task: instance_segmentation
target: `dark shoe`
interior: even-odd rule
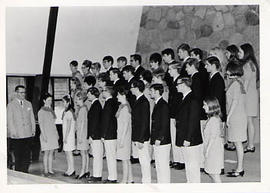
[[[139,159],[138,158],[134,158],[132,156],[130,160],[131,164],[134,164],[139,163]]]
[[[151,160],[150,164],[151,162],[151,164],[155,164],[155,160]]]
[[[104,179],[103,183],[117,183],[117,180],[107,180],[109,179],[105,180]]]
[[[88,173],[84,173],[82,176],[78,175],[74,178],[76,179],[81,179],[86,178],[87,174]]]
[[[234,172],[228,172],[227,177],[236,177],[240,176],[243,177],[244,175],[244,170],[240,171],[242,172],[232,171]]]
[[[204,168],[200,168],[200,172],[202,173],[206,173],[205,172]]]
[[[177,165],[181,163],[177,162],[171,162],[170,165],[171,168],[173,168],[177,166]]]
[[[43,173],[42,176],[47,177],[51,176],[50,175],[49,173]]]
[[[250,147],[246,147],[244,150],[244,153],[248,153],[249,152],[254,153],[255,151],[255,147],[249,148]]]
[[[90,172],[86,172],[85,175],[86,178],[89,178],[90,176]]]
[[[95,177],[91,176],[88,180],[87,182],[89,183],[93,183],[100,182],[102,181],[102,177]]]
[[[236,149],[236,147],[235,146],[231,146],[226,143],[224,146],[224,148],[228,151],[235,151]]]
[[[92,158],[94,156],[92,154],[88,154],[89,158]]]
[[[179,163],[173,168],[177,170],[181,170],[185,169],[185,164],[183,163]]]
[[[225,173],[224,167],[222,170],[221,168],[221,172],[220,175],[224,175]]]
[[[76,176],[75,175],[75,170],[74,172],[70,174],[64,173],[63,176],[68,177]]]

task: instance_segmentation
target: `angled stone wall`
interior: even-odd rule
[[[255,5],[226,5],[222,6],[145,6],[142,13],[136,51],[142,55],[143,59],[143,63],[147,68],[150,54],[156,51],[160,52],[164,49],[170,47],[176,50],[177,47],[182,43],[187,43],[192,47],[198,47],[206,51],[208,51],[215,46],[225,47],[230,44],[240,45],[243,43],[250,42],[253,46],[258,60],[259,62],[259,6]]]

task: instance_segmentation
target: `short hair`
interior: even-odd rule
[[[192,82],[191,78],[187,77],[184,77],[179,79],[181,82],[182,83],[183,83],[188,87],[190,88],[192,84]]]
[[[90,87],[87,91],[87,93],[89,93],[93,95],[97,98],[99,98],[100,93],[98,89],[95,87]]]
[[[71,65],[75,67],[79,66],[78,65],[78,62],[75,60],[74,60],[70,62],[70,66]]]
[[[85,97],[81,91],[80,91],[76,93],[76,98],[80,100],[84,100],[85,98]]]
[[[109,81],[110,79],[108,73],[104,72],[100,73],[97,77],[97,79],[103,82]]]
[[[117,91],[117,93],[119,93],[121,95],[128,95],[129,91],[126,87],[122,86],[120,86]]]
[[[81,88],[81,86],[82,86],[80,81],[77,77],[73,77],[72,76],[71,81],[75,83],[76,87],[77,88]]]
[[[122,70],[124,72],[131,72],[131,74],[134,74],[135,68],[133,66],[129,65],[125,66]]]
[[[96,68],[94,69],[100,70],[101,68],[101,64],[98,62],[94,62],[96,63],[92,63],[91,68]]]
[[[241,77],[244,73],[243,68],[243,66],[238,63],[240,62],[234,61],[229,61],[229,62],[226,67],[226,71],[228,71],[232,74],[229,75],[233,76],[237,76]]]
[[[127,65],[127,58],[125,56],[121,56],[117,58],[117,62],[122,61],[126,63]]]
[[[106,56],[103,58],[103,62],[105,60],[112,63],[111,64],[115,63],[114,62],[114,60],[112,56],[108,55],[109,56]]]
[[[83,65],[88,68],[91,68],[92,62],[89,60],[84,60],[82,64]]]
[[[142,60],[142,59],[141,55],[137,54],[134,54],[129,56],[132,57],[134,60],[139,62],[140,65]]]
[[[96,80],[94,76],[87,76],[84,78],[84,82],[86,82],[90,87],[90,85],[94,86],[96,84]]]
[[[215,97],[211,96],[213,97],[208,97],[203,101],[207,104],[209,111],[208,113],[207,111],[207,115],[210,119],[210,117],[217,116],[221,117],[221,110],[219,102],[216,97]]]
[[[177,53],[179,50],[180,49],[186,51],[189,53],[190,49],[190,46],[188,44],[185,43],[181,44],[177,49]]]
[[[25,89],[25,86],[21,85],[17,85],[15,88],[15,91],[18,91],[20,88]]]
[[[135,80],[132,82],[132,86],[135,88],[138,88],[140,92],[143,92],[145,90],[145,86],[143,82],[144,81],[139,80]]]
[[[112,68],[108,71],[118,75],[119,78],[121,75],[121,73],[119,69],[117,68]]]
[[[164,92],[164,86],[161,84],[152,84],[150,87],[150,89],[153,89],[159,91],[160,96],[162,96],[162,95]]]
[[[220,62],[220,60],[215,56],[211,56],[206,59],[206,60],[209,64],[217,66],[216,67],[216,69],[219,69],[221,65]]]
[[[150,60],[149,58],[150,62],[155,62],[156,63],[157,61],[158,65],[160,65],[162,61],[162,57],[159,53],[155,52],[157,53],[154,53],[150,55]]]
[[[196,55],[199,55],[199,59],[202,59],[203,57],[203,51],[199,48],[194,48],[191,50],[190,51],[191,54],[192,52]]]
[[[45,100],[50,97],[52,98],[52,95],[49,93],[45,93],[42,98],[44,100]]]
[[[157,77],[161,77],[162,81],[163,80],[165,76],[165,71],[161,68],[159,68],[153,71],[153,76]]]
[[[143,80],[148,81],[146,82],[150,83],[152,82],[152,78],[153,78],[152,74],[150,70],[147,70],[143,71],[141,75]]]
[[[186,66],[188,64],[190,66],[194,66],[198,71],[199,66],[199,62],[198,59],[194,58],[189,58],[184,62],[184,66]]]
[[[161,52],[162,56],[166,54],[166,55],[170,55],[173,60],[175,57],[174,50],[171,48],[167,48],[165,49]]]
[[[114,95],[115,91],[114,91],[112,82],[108,81],[106,81],[105,87],[108,92],[112,95]]]

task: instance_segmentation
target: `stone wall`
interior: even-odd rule
[[[145,6],[142,13],[136,51],[142,55],[143,59],[143,63],[147,68],[150,54],[154,52],[159,52],[166,48],[171,47],[176,51],[176,48],[182,43],[187,43],[192,47],[198,47],[208,52],[212,48],[218,46],[225,48],[227,45],[232,44],[240,45],[247,42],[252,44],[256,53],[256,56],[259,62],[259,5],[235,5],[225,6],[218,5],[220,6]]]

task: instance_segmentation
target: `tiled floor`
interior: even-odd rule
[[[245,154],[244,159],[244,165],[245,173],[244,177],[230,178],[225,176],[221,176],[222,182],[260,182],[261,177],[260,170],[260,145],[256,144],[256,153],[249,153]],[[78,180],[71,177],[66,177],[62,176],[62,175],[66,169],[66,162],[64,152],[58,153],[55,154],[55,158],[53,164],[55,175],[49,178],[60,181],[64,183],[80,184],[87,183],[85,179],[83,180]],[[230,170],[234,168],[236,164],[234,163],[236,159],[236,152],[231,152],[225,151],[225,172]],[[185,170],[180,170],[182,171],[171,169],[171,183],[185,183],[186,181],[185,174]],[[32,163],[29,170],[29,173],[39,176],[42,176],[43,169],[42,168],[42,158],[43,154],[41,154],[39,163]],[[141,172],[139,164],[133,164],[132,167],[134,179],[135,183],[141,183]],[[79,173],[81,163],[80,156],[75,156],[75,163],[76,173]],[[118,172],[118,180],[121,181],[122,175],[122,166],[121,162],[117,162]],[[103,179],[107,179],[107,169],[106,158],[103,161]],[[201,183],[207,183],[211,182],[209,176],[205,174],[201,174]],[[156,172],[153,166],[151,170],[152,172],[152,183],[156,183]],[[92,173],[92,158],[90,158],[90,168]]]

